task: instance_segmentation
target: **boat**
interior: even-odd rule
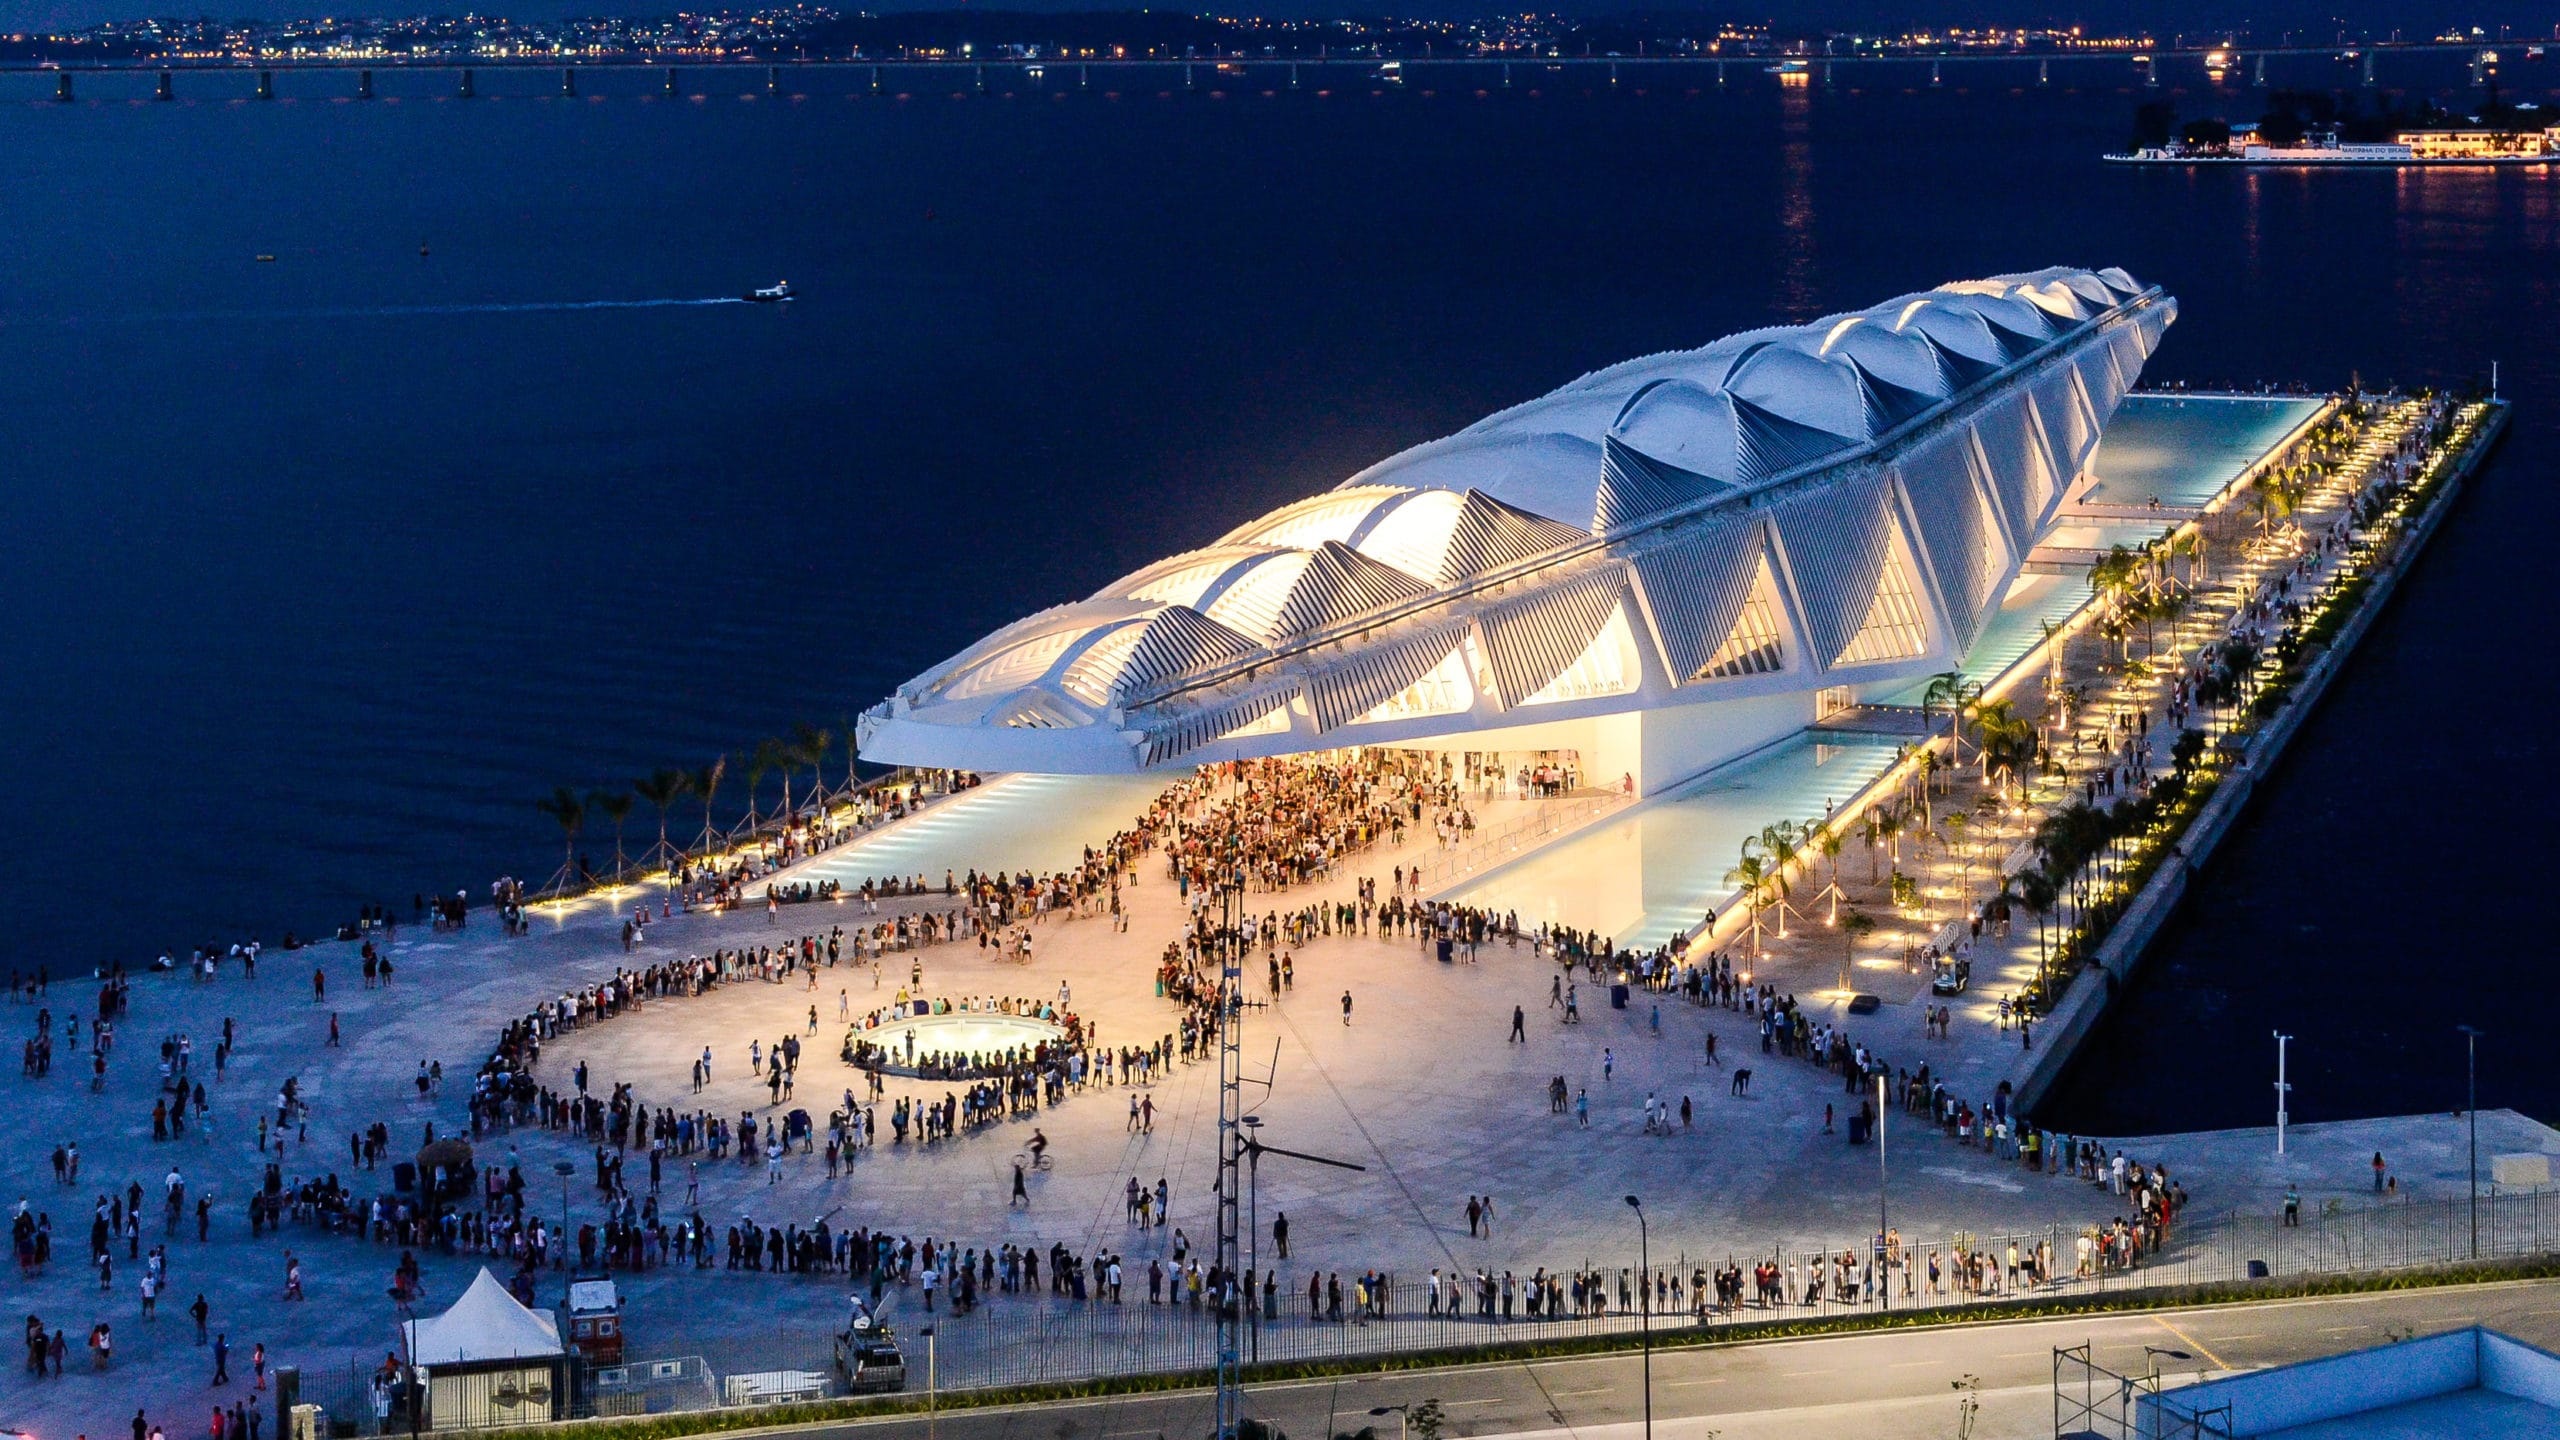
[[[2145,146],[2132,152],[2101,156],[2109,164],[2147,166],[2244,166],[2309,168],[2370,167],[2436,168],[2482,166],[2532,168],[2560,166],[2560,125],[2539,131],[2409,130],[2383,142],[2341,141],[2334,131],[2313,133],[2290,145],[2268,145],[2252,137],[2235,137],[2235,144],[2215,147]]]
[[[750,303],[779,303],[792,301],[797,297],[786,280],[769,287],[754,289],[745,297]]]
[[[1783,77],[1808,75],[1811,68],[1808,62],[1801,60],[1787,60],[1765,67],[1763,73]]]
[[[278,257],[272,254],[258,254],[255,258],[258,263],[274,263]]]
[[[1371,78],[1378,82],[1390,85],[1401,85],[1406,81],[1401,61],[1391,60],[1378,66],[1373,73]]]

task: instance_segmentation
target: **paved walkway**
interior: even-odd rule
[[[318,1394],[350,1394],[352,1373],[391,1348],[394,1317],[384,1294],[395,1251],[299,1230],[252,1241],[240,1203],[257,1175],[251,1128],[289,1075],[315,1106],[309,1141],[293,1149],[287,1175],[350,1174],[344,1137],[380,1118],[405,1154],[431,1121],[446,1135],[461,1127],[461,1095],[421,1100],[408,1083],[422,1060],[466,1076],[501,1023],[561,987],[636,961],[763,941],[852,918],[853,903],[662,920],[635,958],[621,953],[615,915],[598,902],[502,940],[484,915],[459,934],[399,931],[394,987],[360,989],[349,946],[267,956],[258,980],[141,976],[103,1092],[91,1094],[73,1064],[19,1083],[7,1180],[53,1223],[54,1263],[19,1288],[22,1306],[71,1338],[71,1375],[15,1388],[10,1421],[39,1429],[104,1432],[140,1403],[181,1431],[220,1396],[182,1310],[201,1290],[244,1378],[251,1343],[305,1370]],[[1296,989],[1244,1018],[1244,1049],[1274,1088],[1255,1103],[1270,1141],[1367,1165],[1355,1176],[1270,1162],[1257,1197],[1263,1227],[1285,1210],[1293,1227],[1290,1289],[1313,1263],[1349,1278],[1372,1265],[1412,1280],[1434,1267],[1515,1271],[1632,1265],[1636,1238],[1622,1195],[1644,1195],[1658,1263],[1843,1244],[1871,1224],[1876,1156],[1821,1127],[1839,1081],[1805,1064],[1756,1055],[1742,1016],[1666,998],[1615,1012],[1586,980],[1579,1026],[1547,1008],[1551,970],[1525,947],[1490,946],[1470,963],[1443,966],[1410,942],[1334,936],[1296,951]],[[975,1245],[1063,1243],[1127,1255],[1132,1270],[1209,1235],[1215,1152],[1213,1070],[1193,1065],[1154,1085],[1155,1131],[1131,1135],[1125,1094],[1090,1090],[1039,1116],[1060,1157],[1024,1212],[1004,1202],[1026,1121],[928,1147],[883,1147],[831,1181],[815,1157],[795,1158],[772,1187],[759,1166],[708,1165],[701,1183],[706,1218],[868,1225]],[[599,1087],[627,1079],[648,1103],[688,1103],[689,1058],[711,1045],[718,1067],[705,1108],[766,1111],[744,1065],[747,1042],[802,1030],[813,1002],[832,1028],[834,988],[857,1007],[894,993],[896,979],[821,971],[822,986],[734,984],[699,1000],[669,1001],[563,1038],[545,1053],[541,1078],[558,1087],[582,1059]],[[823,1367],[843,1288],[834,1278],[657,1271],[628,1282],[633,1355],[707,1355],[718,1370]],[[1152,991],[1152,960],[1177,926],[1177,903],[1158,866],[1144,865],[1125,936],[1098,920],[1050,921],[1031,968],[993,963],[969,943],[922,953],[928,992],[1053,994],[1063,980],[1109,1044],[1162,1034],[1172,1012]],[[1895,1131],[1893,1216],[1908,1238],[2070,1228],[2117,1214],[2117,1199],[2076,1182],[2025,1175],[1939,1136]],[[138,1266],[118,1257],[108,1289],[80,1263],[90,1199],[132,1181],[154,1195],[171,1165],[218,1198],[209,1240],[170,1236],[171,1285],[156,1321],[139,1317]],[[225,1015],[239,1021],[240,1047],[213,1094],[212,1132],[155,1144],[148,1121],[160,1036],[190,1034],[202,1075]],[[484,1162],[503,1164],[512,1143],[542,1214],[559,1204],[550,1162],[571,1161],[570,1222],[595,1218],[585,1146],[559,1135],[524,1132],[482,1145]],[[948,1383],[990,1374],[1043,1301],[998,1297],[942,1341]],[[2261,1186],[2218,1179],[2216,1140],[2163,1148],[2203,1208],[2265,1204]],[[1141,1234],[1115,1213],[1130,1175],[1172,1190],[1172,1225]],[[1364,856],[1331,884],[1257,899],[1274,908],[1323,898],[1429,848]],[[803,1069],[798,1102],[821,1114],[848,1076],[823,1043]],[[1692,1101],[1694,1124],[1667,1138],[1641,1133],[1646,1092]],[[457,1296],[479,1261],[425,1255],[430,1306]],[[1592,1099],[1589,1129],[1548,1111],[1544,1085],[1555,1074]],[[114,1369],[86,1371],[79,1340],[101,1318],[115,1325]],[[55,1187],[46,1154],[73,1139],[83,1152],[79,1183]],[[1469,1194],[1494,1197],[1492,1237],[1469,1238],[1462,1211]],[[94,984],[58,982],[47,999],[58,1017],[92,999]],[[309,1302],[281,1301],[285,1251],[302,1258]],[[1758,1072],[1748,1099],[1731,1097],[1728,1076],[1738,1060]],[[2333,1163],[2348,1186],[2361,1177],[2360,1137]],[[1948,1060],[1995,1041],[1960,1026]],[[1513,1006],[1525,1011],[1525,1042],[1505,1041]],[[327,1003],[311,999],[314,966],[329,974]],[[892,1080],[890,1097],[945,1087]],[[1704,1061],[1707,1034],[1717,1035],[1723,1068]],[[1140,1339],[1181,1322],[1132,1322]],[[334,1011],[345,1041],[323,1044]],[[153,1204],[145,1244],[162,1241]]]

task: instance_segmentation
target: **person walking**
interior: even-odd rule
[[[1342,1021],[1345,1027],[1350,1026],[1354,1005],[1353,998],[1350,991],[1346,988],[1341,998]]]
[[[188,1312],[195,1324],[196,1332],[196,1343],[202,1345],[207,1343],[207,1322],[209,1315],[209,1306],[203,1294],[199,1293],[190,1307]]]
[[[217,1388],[230,1383],[228,1368],[229,1348],[226,1335],[218,1334],[213,1344],[214,1373],[211,1384]],[[137,1415],[137,1429],[140,1423],[140,1411]]]
[[[1514,1043],[1525,1043],[1525,1012],[1522,1007],[1515,1005],[1510,1031],[1509,1040]]]

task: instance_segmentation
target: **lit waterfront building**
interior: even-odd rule
[[[1382,461],[1341,484],[992,634],[907,684],[859,721],[860,753],[874,761],[979,770],[1103,774],[1365,745],[1502,754],[1573,752],[1587,778],[1652,791],[1796,732],[1822,716],[1954,666],[2060,512],[2085,488],[2100,433],[2177,313],[2174,299],[2118,270],[2054,269],[1946,285],[1859,311],[1626,362]]]

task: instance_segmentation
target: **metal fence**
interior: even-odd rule
[[[1334,1320],[1328,1297],[1311,1316],[1305,1269],[1287,1270],[1269,1308],[1254,1306],[1245,1335],[1247,1363],[1293,1363],[1591,1335],[1704,1331],[1757,1323],[1920,1309],[1997,1308],[2035,1300],[2140,1289],[2384,1270],[2541,1254],[2560,1248],[2560,1191],[2483,1189],[2478,1205],[2479,1245],[2473,1250],[2467,1197],[2306,1205],[2293,1225],[2277,1214],[2194,1213],[2183,1216],[2161,1251],[2129,1266],[2082,1260],[2079,1241],[2092,1228],[2082,1223],[1904,1239],[1887,1297],[1875,1290],[1870,1235],[1830,1243],[1782,1242],[1756,1250],[1656,1252],[1649,1284],[1639,1284],[1635,1256],[1599,1257],[1546,1272],[1567,1299],[1561,1313],[1528,1314],[1529,1274],[1512,1273],[1508,1304],[1498,1274],[1492,1315],[1484,1314],[1479,1291],[1444,1282],[1435,1308],[1428,1279],[1391,1276],[1366,1314],[1354,1301],[1356,1275],[1344,1273],[1342,1317]],[[1207,1305],[1149,1303],[1125,1284],[1122,1302],[993,1296],[972,1315],[940,1318],[938,1370],[946,1389],[1015,1385],[1208,1367],[1214,1359],[1215,1314]],[[1698,1293],[1698,1276],[1730,1265],[1744,1271],[1741,1299],[1728,1307]],[[1571,1297],[1576,1271],[1590,1279],[1597,1298],[1577,1308]],[[1777,1268],[1776,1290],[1762,1296],[1754,1273],[1764,1259]],[[2048,1277],[2033,1278],[2038,1256],[2051,1257]]]
[[[1491,833],[1463,845],[1442,850],[1418,866],[1424,887],[1432,890],[1518,856],[1534,844],[1580,824],[1622,799],[1616,792],[1583,793],[1559,800],[1536,802],[1534,810]]]
[[[1490,1315],[1471,1274],[1455,1285],[1444,1275],[1436,1306],[1428,1277],[1386,1276],[1362,1306],[1359,1274],[1343,1272],[1340,1319],[1325,1286],[1311,1308],[1306,1267],[1283,1261],[1270,1305],[1248,1312],[1244,1351],[1248,1365],[1335,1361],[1589,1336],[1702,1333],[1763,1323],[1918,1310],[1997,1311],[2022,1302],[2150,1288],[2375,1271],[2544,1254],[2560,1248],[2560,1190],[2483,1188],[2477,1207],[2479,1246],[2472,1248],[2473,1208],[2466,1195],[2369,1200],[2334,1197],[2302,1207],[2294,1224],[2279,1213],[2188,1212],[2159,1253],[2132,1265],[2081,1264],[2082,1223],[1904,1238],[1887,1296],[1875,1288],[1871,1236],[1766,1243],[1756,1250],[1657,1247],[1649,1275],[1632,1254],[1588,1257],[1509,1276],[1508,1299],[1498,1271]],[[1142,1272],[1125,1277],[1121,1300],[990,1293],[969,1314],[935,1313],[934,1372],[945,1391],[1208,1369],[1214,1361],[1216,1312],[1187,1296],[1150,1304]],[[718,1377],[700,1356],[590,1369],[573,1391],[579,1415],[666,1414],[718,1407]],[[304,1374],[302,1399],[322,1406],[341,1434],[374,1434],[376,1409],[364,1366]],[[918,1311],[895,1291],[888,1313],[908,1349],[908,1388],[922,1389],[927,1369]],[[1729,1306],[1698,1290],[1698,1277],[1732,1266],[1743,1271],[1742,1296]],[[826,1275],[775,1281],[832,1306],[847,1277]],[[1542,1272],[1565,1303],[1529,1314],[1528,1289]],[[1764,1262],[1776,1268],[1777,1286],[1764,1295],[1754,1274]],[[2052,1273],[2036,1281],[2032,1260],[2049,1253]],[[1582,1303],[1574,1302],[1575,1277],[1585,1280]]]
[[[592,1369],[579,1408],[584,1413],[602,1417],[676,1413],[717,1408],[720,1388],[707,1360],[699,1355],[657,1360],[636,1361]]]

